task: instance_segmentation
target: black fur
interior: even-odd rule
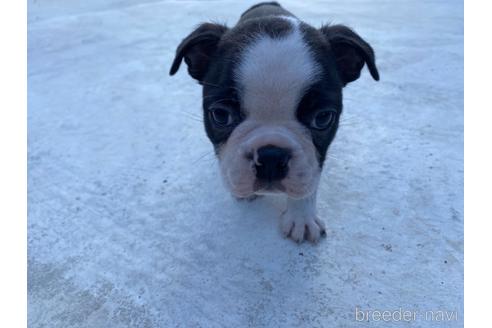
[[[375,56],[372,47],[350,28],[342,25],[336,25],[332,26],[323,26],[320,30],[328,40],[333,50],[337,63],[340,76],[345,85],[359,78],[362,69],[365,62],[372,76],[377,82],[379,79],[379,74],[375,64]]]

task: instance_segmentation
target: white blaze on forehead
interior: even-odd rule
[[[312,56],[299,28],[298,23],[295,19],[287,19],[292,26],[292,30],[282,37],[272,38],[266,34],[260,35],[245,49],[237,69],[235,76],[241,91],[241,101],[243,107],[251,119],[268,120],[290,119],[294,118],[296,106],[308,86],[314,83],[319,73],[319,68]]]

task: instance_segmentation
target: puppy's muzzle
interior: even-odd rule
[[[290,150],[271,145],[260,147],[256,152],[255,165],[256,177],[259,181],[270,183],[284,179],[287,175],[288,171],[288,163],[292,156]]]

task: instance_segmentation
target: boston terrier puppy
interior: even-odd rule
[[[184,39],[178,47],[170,72],[171,76],[177,72],[183,59],[188,67],[188,74],[203,86],[203,115],[206,132],[215,149],[223,179],[227,188],[238,198],[250,199],[263,194],[287,194],[287,208],[281,218],[281,229],[284,235],[298,242],[305,240],[316,242],[325,234],[325,225],[316,214],[316,195],[321,172],[328,148],[335,136],[342,111],[342,88],[359,77],[365,64],[374,80],[379,80],[374,52],[370,45],[351,29],[342,25],[327,25],[317,29],[303,22],[276,2],[266,2],[255,5],[244,12],[236,25],[231,28],[217,23],[203,23]]]

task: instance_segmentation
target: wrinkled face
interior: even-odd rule
[[[334,138],[342,108],[341,83],[336,72],[335,60],[329,53],[328,45],[318,31],[291,18],[276,17],[260,24],[254,23],[231,30],[219,44],[218,53],[211,61],[210,68],[202,83],[204,87],[203,97],[204,119],[208,136],[214,145],[220,162],[221,172],[227,186],[236,197],[247,197],[255,194],[276,193],[285,193],[294,198],[303,198],[315,191],[328,146]]]

